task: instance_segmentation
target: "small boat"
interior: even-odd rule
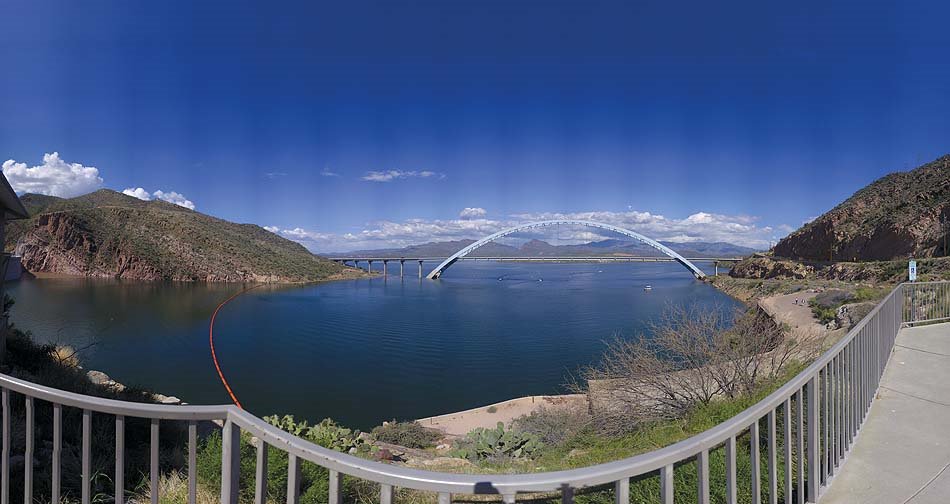
[[[652,290],[652,286],[651,285],[647,285],[644,287],[644,291],[650,291]]]

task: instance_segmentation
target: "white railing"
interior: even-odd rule
[[[725,470],[713,493],[727,501],[814,502],[831,481],[851,448],[868,410],[901,325],[950,318],[950,283],[900,284],[844,337],[789,382],[733,418],[695,436],[666,447],[618,461],[571,470],[524,474],[457,474],[425,471],[368,460],[330,450],[289,434],[234,406],[179,406],[133,403],[73,394],[2,375],[2,504],[9,504],[11,424],[10,394],[21,394],[25,399],[26,462],[35,456],[34,408],[36,400],[52,403],[53,440],[52,463],[52,502],[60,502],[62,408],[82,409],[82,504],[90,504],[92,415],[107,415],[115,418],[115,501],[125,502],[126,417],[149,419],[150,493],[153,504],[159,501],[159,427],[161,422],[183,422],[187,424],[189,504],[196,503],[196,442],[198,421],[223,421],[221,485],[221,504],[237,504],[240,485],[255,485],[255,503],[264,504],[267,498],[267,452],[272,449],[288,453],[287,503],[297,504],[300,494],[301,461],[308,461],[329,470],[329,504],[342,503],[342,477],[351,477],[378,483],[380,504],[392,504],[395,487],[436,493],[439,504],[450,504],[454,495],[497,494],[506,503],[514,502],[521,493],[558,492],[564,502],[572,502],[576,492],[599,487],[613,487],[616,503],[629,503],[630,481],[658,476],[662,503],[674,502],[674,472],[695,467],[695,488],[689,492],[700,504],[711,502],[710,456],[723,457]],[[257,437],[256,476],[253,481],[239,481],[241,432]],[[28,461],[24,466],[24,502],[33,502],[33,468]],[[749,453],[750,481],[738,480],[737,452]],[[144,439],[129,440],[135,443],[146,443]]]

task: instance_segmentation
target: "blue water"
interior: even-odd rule
[[[257,415],[288,413],[313,420],[330,417],[349,425],[366,428],[392,418],[409,419],[460,410],[520,396],[561,392],[570,375],[601,357],[606,339],[639,334],[672,303],[729,311],[738,303],[695,279],[678,264],[544,264],[479,262],[455,264],[438,282],[397,276],[296,287],[259,287],[234,300],[220,311],[215,328],[215,348],[226,375],[242,404]],[[11,318],[18,327],[31,330],[38,341],[63,343],[79,349],[85,368],[103,370],[121,383],[140,385],[194,404],[228,402],[228,398],[214,370],[208,344],[208,322],[215,305],[241,288],[237,285],[144,283],[74,279],[35,279],[12,285],[11,294],[17,299]]]

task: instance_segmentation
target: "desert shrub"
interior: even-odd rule
[[[788,334],[760,309],[756,308],[734,314],[732,328],[720,310],[705,310],[671,307],[664,314],[660,322],[652,325],[651,336],[642,335],[632,339],[617,338],[610,342],[600,364],[581,371],[583,381],[576,391],[587,393],[592,405],[591,411],[594,425],[603,435],[617,435],[629,432],[645,421],[679,418],[695,407],[709,404],[716,397],[734,398],[754,391],[760,381],[778,376],[793,359],[808,359],[816,353],[815,339]]]
[[[376,440],[409,448],[413,448],[422,449],[434,446],[443,436],[441,432],[436,430],[427,428],[418,423],[413,421],[405,422],[396,422],[395,420],[384,425],[376,427],[371,431]]]
[[[517,418],[512,421],[512,429],[535,435],[545,446],[558,446],[590,426],[590,417],[588,413],[579,407],[542,407],[528,414]]]
[[[456,443],[455,456],[475,461],[487,459],[518,458],[531,458],[538,454],[544,445],[536,435],[512,429],[505,429],[504,422],[499,422],[494,429],[482,428],[477,428],[471,431],[463,438]]]
[[[342,452],[361,451],[368,451],[370,447],[363,438],[360,431],[347,428],[339,425],[331,419],[327,418],[312,426],[306,421],[296,421],[292,415],[285,415],[281,417],[275,415],[262,418],[268,423],[285,431],[324,447]]]
[[[810,302],[810,304],[824,308],[836,308],[856,298],[855,295],[848,291],[836,289],[831,289],[817,294]]]

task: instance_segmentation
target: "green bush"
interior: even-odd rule
[[[536,435],[512,429],[506,430],[502,421],[498,423],[495,429],[477,428],[469,432],[464,438],[457,442],[456,446],[455,455],[459,457],[474,460],[508,458],[533,458],[543,448],[543,444]]]
[[[513,419],[512,428],[522,432],[535,435],[545,446],[554,446],[559,445],[591,426],[590,418],[586,411],[580,408],[564,407],[556,407],[548,408],[543,406],[529,414]]]
[[[371,447],[363,438],[361,431],[342,427],[332,420],[328,418],[312,426],[306,421],[296,421],[292,415],[285,415],[281,417],[275,415],[262,418],[270,424],[285,431],[324,447],[342,452],[361,451],[369,451]]]
[[[422,449],[434,446],[444,436],[441,432],[436,430],[427,428],[418,423],[413,421],[405,422],[396,422],[395,420],[384,425],[375,428],[371,431],[375,439],[382,442],[410,448]]]

